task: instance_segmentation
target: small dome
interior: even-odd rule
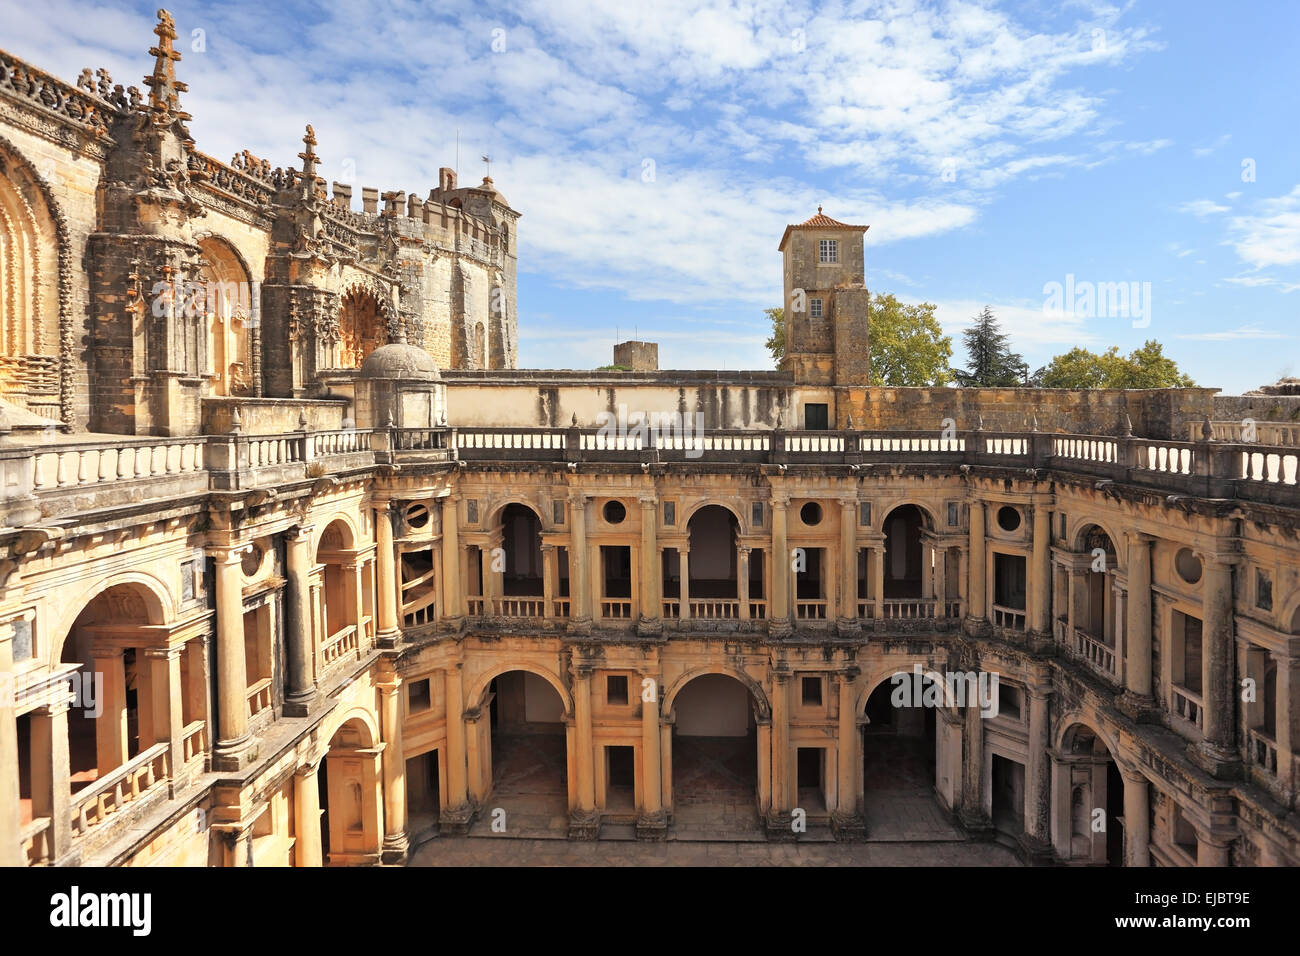
[[[416,346],[403,343],[395,343],[382,346],[374,350],[364,361],[358,373],[361,378],[374,379],[440,380],[439,370],[431,355],[426,351]]]

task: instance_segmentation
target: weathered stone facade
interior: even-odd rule
[[[310,130],[298,173],[214,164],[187,145],[164,17],[147,110],[138,94],[67,87],[5,56],[0,83],[3,211],[27,258],[3,262],[5,286],[42,307],[5,313],[8,408],[0,430],[0,864],[357,865],[402,861],[411,841],[481,826],[504,808],[507,834],[527,833],[528,807],[510,781],[518,741],[550,778],[541,813],[577,840],[628,824],[645,840],[709,824],[712,783],[698,755],[731,742],[742,790],[716,819],[723,829],[750,822],[770,839],[800,839],[792,815],[843,840],[871,839],[891,745],[919,746],[923,799],[971,836],[997,838],[1033,862],[1140,865],[1300,865],[1300,512],[1296,447],[1215,437],[1208,390],[1081,394],[1015,390],[867,389],[864,345],[818,340],[811,382],[802,372],[515,372],[513,316],[479,338],[472,308],[427,308],[431,265],[453,291],[496,250],[513,262],[515,213],[490,188],[462,191],[445,175],[431,203],[342,215],[322,197]],[[133,310],[160,274],[225,279],[242,269],[262,285],[238,323],[237,301],[205,328],[180,308]],[[992,713],[958,683],[918,708],[890,699],[912,669],[998,680]],[[93,151],[111,183],[79,171],[51,186],[41,161],[70,149]],[[704,416],[703,432],[646,432],[637,422],[654,414]],[[90,360],[64,345],[86,319]],[[108,215],[85,217],[102,187]],[[84,273],[63,251],[85,249]],[[68,433],[43,425],[55,410]]]
[[[297,167],[271,168],[270,163],[243,151],[228,165],[198,151],[188,132],[170,20],[161,22],[146,93],[86,70],[74,87],[0,52],[0,199],[6,261],[0,317],[0,398],[75,429],[169,437],[199,433],[202,400],[209,396],[322,397],[380,343],[403,340],[429,350],[441,368],[512,368],[517,362],[515,282],[519,217],[487,178],[478,187],[458,187],[454,171],[444,169],[426,200],[398,191],[363,190],[363,211],[350,210],[351,185],[335,183],[332,198],[317,173],[316,137],[309,126]]]

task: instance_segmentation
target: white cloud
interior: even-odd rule
[[[1300,264],[1300,185],[1288,194],[1260,202],[1254,214],[1233,217],[1229,222],[1229,241],[1242,259],[1257,269],[1275,266],[1294,266]]]
[[[1256,326],[1244,326],[1234,329],[1215,332],[1180,334],[1174,336],[1178,339],[1201,341],[1266,340],[1291,338],[1295,336],[1270,330],[1262,329]]]
[[[1178,207],[1179,211],[1192,214],[1200,218],[1229,211],[1230,207],[1224,206],[1207,199],[1200,199],[1184,202]]]
[[[1199,157],[1207,156],[1213,153],[1225,145],[1231,138],[1231,134],[1224,133],[1220,136],[1209,145],[1193,148],[1192,152],[1194,156]]]

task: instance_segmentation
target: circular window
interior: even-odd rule
[[[1175,555],[1175,567],[1178,574],[1186,583],[1195,584],[1200,580],[1202,573],[1202,562],[1189,548],[1183,548]]]
[[[245,577],[252,577],[256,575],[261,567],[266,550],[260,544],[252,544],[244,553],[241,560],[241,570]]]
[[[807,502],[800,508],[800,518],[804,525],[809,526],[814,526],[820,523],[822,519],[822,508],[817,502]]]
[[[412,529],[421,529],[428,526],[430,519],[430,513],[428,507],[422,503],[416,503],[407,507],[404,513],[407,526]]]
[[[624,522],[626,515],[626,508],[621,502],[614,500],[610,500],[604,505],[603,514],[605,521],[610,524],[618,524]]]
[[[1019,528],[1021,521],[1021,517],[1018,509],[1010,506],[1004,506],[997,512],[997,523],[1001,529],[1008,532],[1012,532]]]

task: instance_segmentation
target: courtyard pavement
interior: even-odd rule
[[[562,840],[456,838],[438,837],[414,849],[408,865],[418,867],[508,866],[513,867],[615,866],[716,866],[721,867],[800,866],[852,867],[857,866],[1018,866],[1015,856],[1004,847],[988,842],[866,843],[812,843],[698,842],[674,841],[655,843],[620,841],[573,842]]]

